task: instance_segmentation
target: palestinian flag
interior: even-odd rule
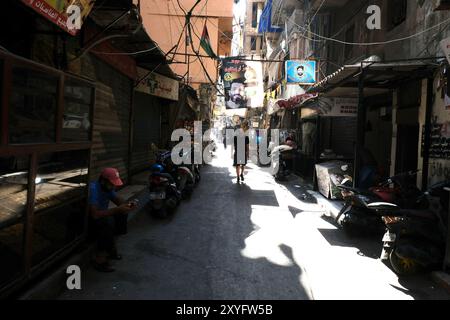
[[[205,22],[205,25],[202,34],[200,45],[207,54],[209,56],[212,58],[216,59],[217,57],[213,50],[211,46],[209,34]]]

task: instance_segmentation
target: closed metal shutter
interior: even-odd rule
[[[131,80],[105,63],[97,59],[92,59],[96,73],[97,82],[94,112],[92,160],[91,178],[95,178],[101,171],[104,167],[114,167],[119,170],[121,177],[124,181],[128,181],[128,175],[127,168],[128,164],[129,142],[129,124],[131,100],[131,92],[132,84]]]
[[[151,151],[151,144],[153,143],[159,146],[161,137],[161,101],[159,98],[146,94],[135,91],[133,116],[134,120],[133,135],[133,141],[131,167],[132,172],[137,172],[147,168],[154,159],[154,155]]]
[[[357,117],[334,117],[331,121],[331,145],[334,152],[341,155],[352,157],[354,153],[354,147],[356,139]]]

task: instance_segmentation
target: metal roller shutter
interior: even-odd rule
[[[354,150],[354,146],[356,138],[357,117],[336,117],[331,119],[331,144],[333,151],[339,154],[347,156],[353,156]]]
[[[97,59],[93,59],[93,63],[96,70],[97,83],[94,113],[93,134],[92,165],[91,178],[95,178],[104,167],[114,167],[119,170],[121,177],[124,181],[128,180],[127,172],[129,145],[129,124],[131,100],[131,88],[132,84],[131,80],[105,63]]]
[[[147,168],[155,156],[151,151],[151,144],[153,143],[159,146],[161,138],[161,101],[159,98],[146,94],[138,92],[135,92],[134,101],[134,114],[133,141],[131,167],[132,172],[137,172]]]

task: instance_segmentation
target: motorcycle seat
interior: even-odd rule
[[[397,212],[401,210],[396,204],[384,202],[374,202],[367,205],[368,208],[378,211],[392,211]]]

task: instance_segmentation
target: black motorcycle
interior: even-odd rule
[[[181,199],[181,194],[178,190],[174,180],[169,174],[157,171],[151,173],[149,177],[149,196],[148,209],[150,213],[159,218],[166,218],[168,215],[173,213],[179,204]]]
[[[374,187],[367,190],[353,187],[348,184],[351,180],[345,179],[342,184],[337,186],[340,190],[345,202],[343,207],[340,211],[335,220],[338,225],[349,235],[382,235],[385,229],[385,225],[378,212],[372,209],[369,205],[375,203],[390,209],[411,208],[415,209],[420,208],[424,209],[428,207],[428,200],[423,195],[417,187],[410,182],[411,178],[415,176],[418,170],[399,174],[388,178]]]
[[[344,205],[336,217],[335,221],[349,236],[377,235],[382,234],[385,228],[380,215],[374,210],[369,207],[369,204],[374,203],[381,203],[382,199],[374,194],[343,185],[336,186],[344,193]],[[394,204],[387,203],[384,205],[389,205],[395,208],[399,208]]]
[[[178,165],[174,164],[172,160],[170,151],[166,151],[159,154],[157,158],[157,163],[163,166],[164,170],[163,172],[169,174],[173,178],[175,182],[177,187],[181,194],[183,199],[189,199],[191,196],[196,185],[198,181],[189,167],[189,165]],[[187,153],[185,151],[184,155],[180,150],[180,157],[187,157]],[[195,173],[195,165],[193,165],[193,169]],[[199,175],[197,177],[199,180]]]
[[[384,261],[388,261],[393,270],[400,275],[408,275],[416,273],[422,270],[426,270],[440,267],[444,259],[447,233],[448,207],[449,201],[448,192],[443,189],[450,186],[450,181],[445,181],[432,186],[423,196],[427,198],[430,204],[430,210],[392,209],[375,204],[368,205],[380,214],[385,225],[386,229],[383,239],[383,248],[380,259]]]

